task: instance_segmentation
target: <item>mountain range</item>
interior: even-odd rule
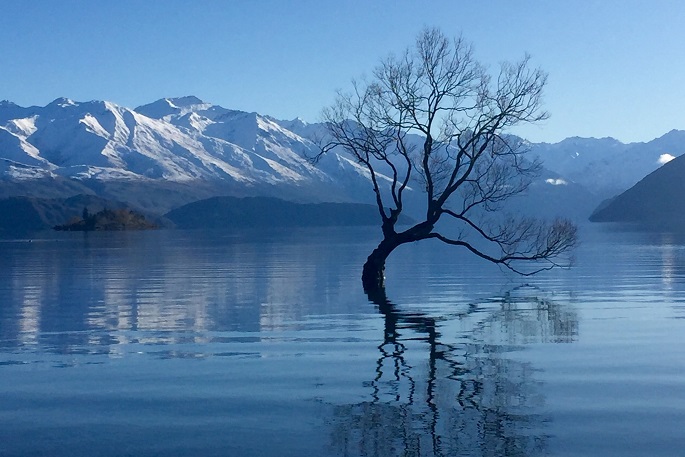
[[[326,134],[323,124],[308,124],[298,119],[286,121],[255,113],[232,110],[203,101],[193,96],[163,99],[132,109],[106,101],[77,102],[62,97],[45,106],[22,107],[8,101],[0,101],[0,198],[14,197],[67,198],[80,194],[122,202],[151,214],[162,215],[185,204],[215,196],[252,197],[275,197],[296,202],[344,202],[373,203],[369,173],[342,150],[335,150],[314,164],[308,159],[320,151],[316,140]],[[625,144],[613,139],[570,138],[558,143],[526,143],[530,157],[540,157],[544,167],[539,179],[533,183],[527,193],[511,202],[513,210],[545,215],[585,219],[600,202],[625,190],[662,165],[685,152],[685,131],[672,131],[652,142]]]
[[[10,102],[0,102],[0,196],[27,195],[46,197],[66,197],[80,193],[129,202],[134,206],[160,214],[185,203],[216,195],[252,196],[271,195],[294,200],[318,201],[359,201],[361,190],[369,187],[367,173],[349,158],[334,154],[314,166],[306,157],[318,150],[314,143],[282,127],[272,119],[257,114],[230,110],[204,103],[194,96],[160,100],[133,110],[104,101],[79,103],[61,97],[44,107],[20,107]]]

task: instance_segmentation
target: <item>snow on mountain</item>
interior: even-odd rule
[[[276,124],[255,113],[230,112],[218,117],[212,122],[206,122],[202,131],[196,131],[209,137],[219,139],[238,146],[244,150],[250,152],[253,166],[262,169],[270,169],[279,174],[285,179],[300,181],[308,178],[325,179],[324,174],[305,159],[305,154],[312,146],[309,141],[283,129]]]
[[[0,104],[0,180],[27,179],[31,177],[57,176],[86,183],[96,193],[109,189],[108,198],[126,199],[134,196],[116,194],[127,190],[115,182],[139,183],[128,188],[139,190],[141,185],[157,199],[164,198],[165,192],[152,191],[152,187],[168,189],[170,184],[176,183],[178,191],[165,193],[176,197],[175,202],[159,202],[160,211],[167,210],[174,204],[214,194],[277,195],[305,201],[369,201],[369,179],[360,167],[334,156],[326,160],[327,167],[314,166],[307,158],[317,149],[315,144],[281,126],[271,118],[253,113],[231,110],[204,102],[194,96],[158,100],[133,110],[105,101],[78,102],[62,97],[43,107],[22,108],[7,101]]]
[[[249,156],[244,157],[243,166],[277,174],[281,180],[296,182],[315,181],[334,183],[346,182],[341,191],[348,194],[361,184],[368,188],[368,172],[343,154],[332,153],[314,166],[308,159],[317,153],[318,145],[313,142],[314,134],[306,137],[287,127],[299,127],[298,130],[306,131],[306,124],[298,120],[288,122],[280,121],[268,116],[227,109],[206,103],[195,97],[184,97],[172,99],[165,99],[137,108],[138,112],[161,119],[183,129],[200,140],[209,148],[208,142],[224,141],[248,152]],[[318,125],[308,133],[321,130],[321,124]],[[265,177],[266,181],[273,183],[280,179],[269,179]]]
[[[174,181],[185,181],[199,179],[230,179],[242,182],[253,182],[260,179],[271,179],[258,170],[246,169],[246,153],[239,147],[224,141],[209,141],[163,120],[151,118],[134,111],[108,102],[98,101],[81,103],[59,98],[30,118],[12,119],[1,129],[0,139],[3,143],[2,157],[30,165],[43,165],[56,169],[57,174],[77,178],[91,178],[106,175],[105,170],[109,170],[109,178],[128,178],[141,177]],[[9,142],[16,143],[10,148],[3,144]]]
[[[0,126],[0,151],[2,151],[2,159],[12,162],[15,162],[31,166],[38,166],[48,168],[54,168],[48,161],[40,157],[40,151],[26,140],[23,136],[17,134],[4,127]]]

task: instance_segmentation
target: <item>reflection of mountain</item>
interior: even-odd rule
[[[0,332],[3,336],[0,345],[32,341],[52,352],[69,353],[74,351],[111,352],[121,351],[119,344],[191,341],[204,342],[212,332],[268,332],[278,328],[286,321],[299,321],[313,307],[324,313],[328,304],[320,300],[321,294],[335,296],[343,289],[357,292],[360,288],[355,268],[368,248],[353,241],[369,233],[362,230],[350,233],[346,244],[329,243],[328,238],[333,232],[305,231],[294,233],[270,233],[264,238],[257,232],[212,233],[208,232],[138,232],[71,234],[48,240],[2,242],[0,289]],[[328,268],[316,268],[326,262]]]
[[[383,296],[371,297],[384,317],[385,327],[375,374],[368,384],[371,395],[370,401],[336,407],[332,421],[332,445],[341,455],[390,456],[450,456],[454,455],[485,456],[523,456],[544,455],[547,437],[543,434],[533,434],[530,430],[542,430],[544,418],[538,412],[543,400],[537,392],[532,367],[506,356],[510,347],[525,342],[570,342],[576,337],[578,322],[576,313],[545,299],[527,296],[520,289],[501,298],[497,306],[485,312],[476,305],[469,307],[455,320],[469,322],[453,342],[446,342],[444,325],[446,320],[415,312],[402,312]]]

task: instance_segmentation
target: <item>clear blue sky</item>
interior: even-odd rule
[[[610,0],[518,1],[338,0],[104,1],[3,0],[0,4],[0,97],[22,105],[44,105],[62,95],[79,101],[108,100],[131,108],[164,97],[192,95],[222,106],[265,114],[284,119],[298,118],[317,122],[321,108],[333,101],[335,89],[348,88],[350,80],[370,71],[381,57],[410,45],[423,26],[437,26],[450,35],[462,34],[475,45],[477,58],[495,68],[500,61],[518,59],[527,51],[535,64],[550,73],[544,104],[553,116],[543,124],[517,132],[534,141],[558,141],[569,136],[597,137],[612,136],[623,141],[648,141],[673,129],[685,129],[685,3],[680,0]]]

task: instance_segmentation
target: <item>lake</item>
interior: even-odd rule
[[[403,246],[390,258],[387,270],[387,300],[372,304],[361,290],[360,267],[377,240],[375,228],[235,232],[169,231],[109,233],[45,233],[29,239],[1,239],[0,247],[0,456],[681,456],[685,447],[685,236],[610,230],[601,226],[582,227],[574,267],[519,278],[456,249],[429,242]]]

